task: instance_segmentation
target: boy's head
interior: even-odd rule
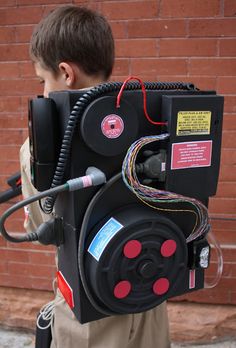
[[[45,85],[44,90],[46,95],[51,91],[57,89],[62,89],[85,88],[107,80],[111,74],[114,62],[114,42],[110,26],[103,16],[87,8],[75,6],[64,6],[58,8],[52,12],[37,25],[33,33],[30,44],[30,54],[32,59],[35,64],[36,73]]]

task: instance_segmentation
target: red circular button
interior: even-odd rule
[[[119,299],[121,299],[127,297],[131,290],[131,283],[129,281],[126,280],[118,282],[114,288],[114,296]]]
[[[169,280],[166,278],[161,278],[159,279],[154,283],[153,288],[153,292],[157,295],[162,295],[166,293],[169,289]]]
[[[101,127],[102,132],[107,138],[111,138],[111,139],[119,137],[123,132],[124,128],[124,123],[121,117],[115,114],[110,114],[105,117],[102,122]]]
[[[176,242],[174,240],[168,239],[170,240],[167,240],[162,244],[161,249],[160,251],[162,256],[165,257],[169,257],[173,255],[175,253],[177,246]]]
[[[123,252],[126,257],[132,259],[132,258],[136,258],[141,252],[142,248],[142,244],[137,240],[129,240],[125,245],[123,249]]]

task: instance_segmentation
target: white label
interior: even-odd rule
[[[123,227],[124,226],[117,221],[117,220],[112,217],[104,224],[95,236],[92,241],[88,249],[88,251],[98,262],[104,250],[109,242]]]

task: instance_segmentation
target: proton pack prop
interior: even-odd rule
[[[143,312],[157,306],[169,298],[206,287],[205,271],[210,261],[210,245],[208,241],[210,226],[207,208],[209,197],[215,195],[219,173],[223,110],[223,98],[212,91],[200,91],[192,84],[177,82],[169,83],[142,82],[139,78],[128,78],[124,83],[114,82],[103,84],[85,91],[74,90],[50,93],[49,98],[36,98],[29,102],[29,124],[32,182],[39,192],[30,202],[47,197],[41,204],[42,209],[49,214],[54,210],[54,217],[35,232],[24,236],[21,241],[38,240],[45,244],[58,245],[58,286],[65,299],[79,321],[85,323],[112,315]],[[1,220],[2,234],[9,239],[3,222],[11,213],[7,213]],[[129,82],[135,79],[139,82]]]

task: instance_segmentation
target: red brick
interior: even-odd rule
[[[28,138],[29,134],[28,129],[28,128],[22,130],[23,132],[23,137],[24,141]]]
[[[1,258],[2,257],[6,260],[6,259],[10,261],[25,263],[29,263],[29,253],[24,251],[17,250],[9,250],[5,249],[7,250],[1,250]],[[5,251],[5,254],[2,255]]]
[[[181,74],[186,74],[187,72],[187,68],[186,61],[183,59],[155,59],[149,58],[151,59],[133,59],[131,62],[131,74],[139,75],[140,74],[155,74],[159,75],[166,74],[164,75]]]
[[[150,38],[155,37],[153,38],[166,37],[164,38],[173,37],[186,37],[186,22],[183,20],[151,20],[147,21],[128,21],[128,37],[133,38],[143,37]]]
[[[43,7],[43,17],[45,17],[55,9],[59,7],[58,6],[57,4],[51,4],[48,2],[49,3],[45,6],[41,6]],[[89,3],[87,7],[90,7]],[[37,6],[36,4],[35,6]]]
[[[236,16],[236,4],[235,0],[224,0],[224,16],[229,16],[231,17]]]
[[[223,39],[219,40],[219,54],[220,56],[231,57],[235,57],[236,55],[236,39]]]
[[[234,262],[235,264],[236,260],[236,251],[235,244],[234,246],[226,247],[228,246],[223,246],[221,247],[223,255],[223,258],[224,262]]]
[[[46,251],[46,252],[50,251],[55,252],[55,247],[53,246],[45,246],[38,243],[30,243],[26,242],[18,244],[10,243],[12,242],[7,242],[7,246],[11,249],[22,250],[26,250],[33,251],[37,250],[43,252],[41,251]]]
[[[0,27],[0,42],[1,44],[6,43],[16,42],[15,41],[15,28],[13,27]]]
[[[8,187],[7,182],[6,182],[8,178],[7,175],[5,175],[0,172],[0,186],[2,191],[6,190]],[[0,245],[1,247],[1,243]]]
[[[129,60],[127,59],[116,59],[113,71],[113,74],[118,76],[122,75],[127,76],[129,75]]]
[[[235,95],[231,96],[226,95],[224,99],[224,112],[229,113],[236,113],[236,97]]]
[[[25,60],[29,59],[28,46],[29,45],[23,44],[12,44],[10,45],[3,45],[1,46],[1,50],[0,61],[18,61]]]
[[[32,277],[31,279],[32,289],[43,290],[47,290],[51,291],[53,289],[53,285],[52,284],[55,277],[49,278],[51,279],[41,278],[43,279],[39,278]]]
[[[153,57],[157,56],[157,40],[153,39],[130,39],[128,40],[117,40],[116,43],[116,56],[119,57]]]
[[[128,37],[127,36],[127,22],[125,22],[111,21],[110,24],[114,38],[116,39],[120,39]]]
[[[222,140],[222,144],[223,148],[234,148],[236,151],[236,146],[235,142],[236,132],[234,131],[224,131],[223,134]]]
[[[228,276],[228,278],[232,277],[236,278],[236,263],[227,263],[225,262],[224,264],[223,275],[226,279]]]
[[[9,259],[8,258],[8,256],[7,258],[8,254],[8,250],[1,249],[1,261]]]
[[[4,162],[6,163],[2,162],[1,165],[1,172],[4,173],[4,174],[9,176],[18,171],[19,171],[20,166],[19,165],[18,161],[13,161],[15,162]]]
[[[224,244],[233,244],[235,241],[236,235],[235,231],[230,231],[214,230],[214,233],[215,237],[221,245]]]
[[[19,97],[12,97],[6,96],[4,97],[0,97],[0,113],[4,112],[6,113],[17,112],[21,111],[21,98]],[[3,85],[4,88],[5,81],[2,83]]]
[[[0,248],[5,247],[6,247],[7,243],[6,241],[2,236],[1,234],[0,236]]]
[[[19,209],[12,214],[11,217],[11,218],[16,219],[22,219],[24,216],[24,212],[23,208],[21,209]],[[0,207],[0,211],[2,212],[9,208],[12,204],[10,202],[10,205],[9,203],[7,207],[7,204],[1,204]],[[19,167],[18,166],[17,170],[13,171],[12,171],[10,175],[11,175],[17,172],[18,171],[19,171]],[[14,247],[13,245],[15,244],[10,243],[10,248]],[[22,226],[22,231],[20,232],[24,232],[24,230]],[[19,249],[19,245],[17,243],[16,247],[18,245],[18,249]],[[8,220],[8,218],[6,222],[7,224]],[[10,162],[13,163],[15,162]],[[10,221],[10,218],[9,219]]]
[[[211,225],[213,229],[214,233],[215,231],[224,232],[233,232],[235,236],[236,234],[236,220],[232,220],[222,217],[216,217],[212,219],[211,220]]]
[[[225,199],[227,198],[212,198],[210,201],[209,206],[209,210],[211,214],[235,214],[236,210],[236,199],[231,198]]]
[[[81,4],[89,1],[85,0],[75,0],[73,1],[75,4],[79,3],[77,4]]]
[[[236,114],[226,114],[225,112],[223,120],[223,129],[226,130],[236,130]],[[235,157],[235,163],[236,161],[236,154],[234,155]],[[231,158],[232,160],[232,157]]]
[[[139,74],[139,76],[138,77],[142,79],[142,81],[146,82],[147,81],[153,81],[151,82],[160,81],[164,81],[161,77],[154,74]],[[122,76],[122,75],[119,76],[113,75],[111,79],[111,81],[119,81],[124,82],[127,77],[127,75]],[[172,80],[169,75],[169,81]],[[167,81],[167,79],[164,80]]]
[[[18,161],[19,159],[19,157],[20,145],[12,145],[10,146],[6,145],[0,146],[1,151],[1,155],[0,164],[2,161],[6,161],[10,159],[12,161]]]
[[[218,93],[227,94],[235,94],[236,90],[236,79],[235,77],[227,76],[228,77],[223,76],[219,76],[217,79],[217,91]]]
[[[236,291],[231,291],[230,302],[230,304],[236,304]]]
[[[218,269],[218,264],[214,249],[215,248],[211,248],[211,257],[210,264],[208,268],[205,272],[205,278],[208,279],[214,277],[215,277],[216,274]],[[223,270],[222,275],[223,277],[223,274],[224,270]]]
[[[220,11],[220,0],[213,0],[209,1],[201,0],[196,1],[194,0],[162,0],[161,5],[160,17],[171,17],[175,18],[182,17],[214,17],[219,15]]]
[[[29,262],[30,264],[41,265],[48,265],[55,266],[55,254],[54,252],[38,251],[34,251],[36,252],[31,252],[29,255]]]
[[[1,162],[0,174],[2,175],[6,175],[9,176],[18,171],[20,167],[18,162],[16,161],[14,162]]]
[[[27,276],[17,275],[12,276],[12,274],[0,274],[0,285],[3,286],[13,287],[24,288],[28,288],[28,289],[32,288],[32,283],[31,278]]]
[[[14,212],[14,214],[15,218],[19,218],[19,219],[23,217],[24,216],[23,209],[21,211],[21,209]],[[11,204],[7,203],[9,204],[5,203],[7,204],[1,204],[0,207],[0,214],[1,214],[7,209],[8,209]],[[14,248],[14,244],[10,243],[10,248]],[[17,249],[19,249],[19,245],[17,244],[15,245]],[[11,176],[14,173],[14,172],[11,172]],[[24,244],[23,242],[21,245]],[[16,172],[18,171],[14,171]]]
[[[160,39],[160,56],[171,57],[201,56],[215,56],[217,52],[217,39]]]
[[[30,93],[26,95],[21,96],[22,110],[22,112],[26,115],[28,115],[28,103],[29,99],[35,98],[36,95],[35,94],[31,92],[32,93]],[[39,92],[42,96],[42,85]],[[39,82],[36,79],[37,83]]]
[[[39,278],[46,278],[50,277],[52,279],[55,273],[55,267],[50,266],[46,265],[40,265],[40,267],[36,266],[37,265],[32,265],[19,262],[12,262],[10,261],[8,265],[8,269],[10,274],[15,275],[20,274],[24,276],[33,276]]]
[[[218,291],[225,290],[227,292],[228,290],[229,294],[233,289],[235,292],[236,288],[236,282],[234,278],[226,278],[222,277],[217,285],[216,290]]]
[[[11,144],[13,145],[18,144],[18,145],[22,144],[22,131],[20,130],[2,130],[1,128],[0,133],[0,144],[4,145],[6,144],[10,145]]]
[[[22,114],[0,114],[0,128],[10,129],[14,129],[14,128],[18,129],[23,127],[27,127],[27,122],[26,118],[27,117],[23,118]],[[2,154],[1,152],[1,159],[3,159],[2,156],[4,156],[3,152]]]
[[[234,278],[233,277],[231,278],[222,276],[218,284],[217,285],[216,289],[219,290],[224,290],[222,289],[233,291],[231,290],[236,290],[236,282]],[[211,280],[213,280],[212,277]],[[209,279],[210,281],[210,278]]]
[[[15,212],[6,220],[5,224],[7,231],[14,233],[12,234],[19,233],[25,233],[23,225],[24,219],[24,215],[23,208],[19,210],[20,212],[20,214],[19,214]],[[22,200],[22,196],[19,200],[18,201]],[[16,172],[12,172],[13,175]],[[15,198],[16,201],[16,198],[21,197],[19,196]],[[18,171],[20,168],[19,166]],[[17,227],[19,228],[14,228]]]
[[[195,75],[200,76],[204,75],[209,76],[236,76],[236,59],[224,58],[219,59],[213,58],[202,58],[204,59],[198,58],[194,59],[194,58],[190,60],[189,65],[189,71],[190,75]]]
[[[23,232],[24,230],[23,224],[24,220],[22,215],[22,219],[20,220],[13,219],[12,217],[8,219],[7,220],[5,226],[6,230],[10,232],[9,233],[13,232],[14,233]],[[20,167],[19,168],[20,170]]]
[[[28,96],[33,93],[34,95],[41,94],[42,94],[42,87],[37,79],[28,79],[22,80],[24,79],[21,79],[17,80],[5,80],[0,86],[0,93],[2,96],[6,95],[6,96],[10,95],[13,96],[26,95]]]
[[[22,25],[20,26],[16,26],[15,32],[16,38],[16,42],[21,43],[29,43],[30,39],[31,38],[34,26],[30,25]]]
[[[230,198],[235,198],[236,196],[236,187],[235,182],[219,182],[218,184],[217,193],[217,197]]]
[[[0,261],[0,274],[7,274],[8,272],[8,262],[1,260]]]
[[[175,301],[182,301],[199,302],[203,303],[222,304],[229,304],[230,302],[230,292],[226,291],[225,289],[221,290],[220,291],[217,287],[212,289],[202,289],[191,293],[187,293],[186,295],[179,296],[174,298]]]
[[[1,73],[0,80],[9,79],[16,77],[19,77],[19,67],[17,62],[15,63],[2,62],[0,63],[0,67]],[[0,82],[3,83],[4,83],[4,81]]]
[[[22,78],[35,78],[36,76],[36,75],[33,63],[30,61],[26,62],[19,62],[19,73]]]
[[[162,76],[164,75],[159,76],[158,80],[161,81],[181,81],[185,82],[192,83],[198,88],[204,90],[216,90],[216,77],[200,76],[185,76],[187,75],[179,76],[175,76],[174,74],[170,76]]]
[[[17,4],[20,6],[25,5],[48,5],[49,3],[49,1],[47,0],[17,0]],[[59,4],[63,3],[61,4],[71,3],[71,0],[50,0],[50,4]]]
[[[1,25],[22,24],[35,24],[39,22],[42,17],[44,8],[39,6],[35,7],[30,7],[32,6],[28,7],[24,7],[12,8],[11,10],[7,9],[0,9],[0,21]]]
[[[0,0],[0,7],[11,7],[16,5],[17,4],[17,0],[10,0],[4,1],[6,0]]]
[[[231,36],[235,36],[236,34],[236,19],[194,19],[189,21],[189,36],[192,37],[216,37]]]
[[[101,11],[109,20],[116,19],[127,19],[142,18],[140,19],[148,18],[152,18],[157,16],[158,14],[158,5],[157,1],[147,0],[145,2],[141,1],[128,1],[130,2],[125,1],[103,2],[101,4]]]

